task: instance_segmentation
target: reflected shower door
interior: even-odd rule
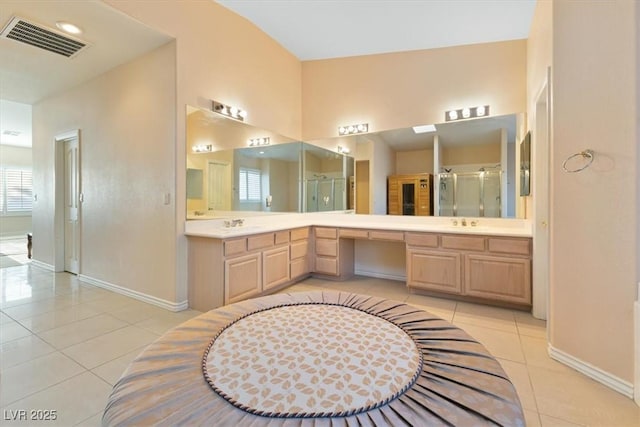
[[[492,171],[490,172],[484,172],[483,181],[483,195],[484,217],[501,217],[501,172],[497,171]]]
[[[330,211],[334,210],[334,200],[335,202],[333,187],[333,179],[327,179],[323,180],[319,180],[317,186],[317,211]]]
[[[455,175],[450,173],[441,173],[439,176],[439,216],[454,216],[455,196]]]
[[[305,212],[318,212],[318,205],[317,184],[317,180],[306,180],[306,208]]]
[[[346,189],[346,178],[335,178],[334,181],[334,192],[333,190],[334,195],[333,200],[334,198],[334,210],[342,210],[346,209],[347,194]]]
[[[456,191],[456,198],[457,216],[462,216],[477,217],[481,216],[481,194],[480,177],[478,173],[463,173],[461,174],[457,174]]]

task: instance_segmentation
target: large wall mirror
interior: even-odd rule
[[[442,216],[490,217],[517,218],[519,192],[517,168],[517,131],[521,126],[524,114],[516,114],[436,124],[436,131],[417,133],[412,127],[351,136],[345,145],[345,137],[301,142],[221,116],[205,109],[187,107],[187,219],[201,219],[227,215],[236,211],[261,213],[342,211],[349,210],[364,214],[388,214],[388,176],[430,176],[431,215]],[[248,140],[269,137],[269,145],[248,146]],[[338,145],[351,147],[352,156],[336,152]]]
[[[187,219],[206,219],[229,216],[235,212],[252,213],[305,212],[342,211],[352,209],[353,191],[349,183],[353,183],[354,159],[344,154],[308,143],[298,141],[201,109],[187,107],[187,175]],[[256,141],[251,147],[250,140]]]

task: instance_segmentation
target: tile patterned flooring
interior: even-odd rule
[[[97,426],[112,386],[132,359],[148,344],[169,329],[198,314],[195,310],[172,313],[157,307],[83,283],[71,274],[49,272],[29,265],[0,269],[0,397],[1,425],[14,425],[10,420],[17,410],[56,410],[57,420],[47,422],[14,422],[21,425]],[[548,357],[546,351],[545,324],[526,313],[411,294],[401,282],[371,278],[356,277],[346,282],[331,282],[310,278],[280,292],[288,292],[325,289],[336,289],[379,296],[406,302],[429,311],[455,324],[483,343],[500,362],[516,386],[525,413],[528,426],[640,426],[640,408],[630,400]]]

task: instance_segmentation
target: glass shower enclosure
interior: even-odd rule
[[[478,172],[456,173],[439,173],[439,203],[440,207],[439,216],[496,217],[502,217],[501,200],[502,171],[480,171]]]
[[[347,185],[348,177],[353,176],[354,170],[353,158],[308,144],[303,143],[302,157],[303,195],[303,201],[302,212],[320,212],[353,209],[349,204],[349,189]]]

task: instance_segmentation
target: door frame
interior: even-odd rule
[[[533,266],[532,270],[533,280],[533,302],[532,313],[534,317],[547,321],[547,332],[551,322],[549,314],[550,301],[551,267],[552,260],[551,255],[551,188],[552,170],[551,166],[552,126],[551,120],[552,116],[551,71],[548,66],[546,78],[535,99],[532,132],[532,161],[534,165],[534,176],[532,181],[533,207],[532,217],[533,239]]]
[[[64,207],[65,203],[65,191],[64,186],[65,182],[65,151],[64,142],[73,139],[77,139],[78,143],[78,191],[80,195],[78,209],[79,236],[78,241],[78,249],[79,259],[78,274],[81,274],[81,257],[82,253],[81,249],[82,233],[82,185],[81,162],[81,133],[79,129],[75,129],[58,135],[54,138],[54,155],[55,159],[54,166],[54,272],[65,272],[65,211]]]

